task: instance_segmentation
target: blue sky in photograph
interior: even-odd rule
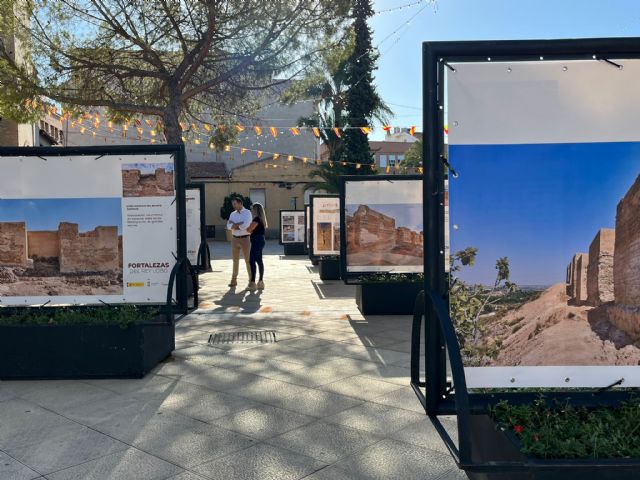
[[[137,169],[141,171],[141,174],[151,174],[155,173],[156,169],[160,168],[164,168],[166,172],[172,172],[175,166],[171,163],[131,163],[129,164],[123,164],[122,167],[123,170],[133,170]]]
[[[566,267],[575,253],[588,251],[589,245],[600,228],[614,228],[617,204],[640,174],[640,143],[591,143],[573,144],[450,146],[450,162],[460,177],[450,181],[451,252],[473,246],[479,249],[475,266],[464,269],[461,277],[469,282],[489,284],[495,280],[495,262],[499,257],[508,256],[511,267],[512,280],[521,285],[547,285],[565,281]]]
[[[539,39],[605,37],[629,37],[640,36],[640,0],[630,0],[437,0],[435,9],[426,2],[400,10],[382,13],[373,17],[370,22],[373,32],[373,42],[381,54],[375,74],[378,91],[396,114],[390,123],[395,126],[407,126],[416,125],[422,131],[422,104],[421,43],[427,41]],[[374,11],[382,11],[413,3],[418,0],[374,0]],[[371,138],[379,141],[385,134],[377,127]]]
[[[406,227],[418,232],[423,231],[423,214],[422,205],[388,204],[367,204],[371,209],[395,219],[396,221],[396,227]],[[361,204],[347,204],[345,208],[347,215],[352,215]]]
[[[85,198],[75,199],[27,199],[23,200],[5,199],[0,199],[0,222],[26,221],[28,230],[57,230],[60,222],[78,223],[80,232],[92,230],[97,226],[118,226],[118,232],[122,235],[122,222],[121,199],[117,198]]]

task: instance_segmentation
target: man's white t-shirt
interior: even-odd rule
[[[230,214],[229,220],[227,224],[227,229],[230,229],[234,237],[240,237],[249,235],[249,233],[246,229],[249,227],[253,220],[251,212],[247,209],[243,207],[239,212],[235,210]],[[231,230],[232,224],[239,224],[240,228],[236,230]]]

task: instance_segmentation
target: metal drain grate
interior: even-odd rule
[[[272,330],[266,330],[264,331],[255,331],[233,332],[224,332],[209,335],[208,345],[220,344],[239,344],[256,343],[260,344],[269,343],[276,343],[276,332]]]

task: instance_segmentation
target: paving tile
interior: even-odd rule
[[[3,401],[0,410],[0,449],[5,450],[9,447],[14,448],[19,448],[25,445],[33,444],[69,431],[76,431],[81,427],[76,423],[25,400],[19,399]]]
[[[338,468],[334,464],[326,467],[319,470],[311,475],[307,476],[304,480],[354,480],[353,476],[347,472]]]
[[[1,402],[15,398],[15,394],[11,391],[10,390],[6,384],[6,382],[0,382],[0,402]]]
[[[254,438],[262,440],[270,438],[314,421],[314,417],[309,416],[265,405],[249,409],[215,420],[213,424]]]
[[[105,395],[105,390],[80,381],[64,380],[49,380],[45,381],[25,381],[7,382],[7,389],[17,396],[24,399],[45,407],[50,408],[71,403],[93,402]]]
[[[448,450],[440,436],[435,429],[430,419],[426,417],[422,420],[411,424],[391,434],[390,437],[394,439],[422,447],[442,452],[448,455]],[[457,443],[457,424],[454,417],[440,417],[441,422],[453,440]]]
[[[189,471],[187,471],[182,473],[175,476],[173,476],[165,480],[206,480],[206,477],[201,476]]]
[[[167,377],[183,377],[196,375],[205,371],[212,366],[211,365],[185,360],[179,357],[172,357],[157,365],[151,372],[152,374]]]
[[[78,429],[70,430],[55,436],[46,436],[28,445],[22,445],[17,447],[9,446],[4,449],[7,453],[24,464],[43,474],[47,474],[70,467],[119,451],[126,450],[129,446],[105,435],[85,427],[78,427]]]
[[[378,363],[374,368],[360,373],[360,376],[371,378],[397,384],[399,385],[406,386],[410,385],[410,370],[409,368],[394,366],[385,366]],[[424,369],[421,369],[422,375],[424,375]]]
[[[330,464],[382,439],[382,437],[364,431],[320,421],[309,424],[268,440],[267,443],[285,448],[317,459]]]
[[[424,419],[424,415],[418,413],[378,404],[369,403],[365,403],[324,419],[325,422],[335,423],[367,431],[381,435],[388,435],[407,426]]]
[[[47,475],[48,480],[122,480],[126,479],[163,480],[184,471],[179,467],[136,449],[131,448],[124,451],[118,452],[63,470]]]
[[[305,477],[323,467],[324,464],[310,457],[295,453],[288,450],[269,445],[260,444],[238,453],[196,467],[193,471],[213,480],[228,480],[232,479],[243,480],[261,480],[265,479],[282,480],[296,480]]]
[[[184,381],[209,388],[216,391],[225,391],[239,388],[241,386],[261,379],[261,377],[251,374],[223,368],[213,367],[202,373],[191,376],[185,377]]]
[[[31,480],[41,478],[40,473],[36,472],[3,452],[0,452],[0,478],[8,480]]]
[[[318,388],[323,390],[348,396],[364,400],[369,400],[401,388],[396,384],[361,376],[355,376],[324,385]]]
[[[133,397],[125,396],[110,392],[105,392],[105,396],[99,398],[92,402],[73,403],[53,408],[51,410],[67,418],[83,425],[90,426],[113,419],[114,417],[132,415],[139,415],[151,412],[154,413],[161,408],[161,399],[157,399],[153,398],[146,401]]]
[[[283,398],[276,404],[277,407],[316,417],[324,417],[332,415],[353,407],[362,403],[362,401],[355,398],[314,389],[310,389],[297,394]]]
[[[116,379],[88,380],[87,383],[100,388],[124,395],[136,397],[148,398],[153,395],[162,395],[166,390],[170,390],[177,380],[173,378],[168,378],[156,375],[148,375],[141,379]]]
[[[412,411],[419,413],[424,413],[424,409],[421,404],[412,388],[410,386],[406,386],[374,398],[370,400],[372,402]]]
[[[464,476],[443,477],[450,474],[456,475],[455,464],[449,455],[390,439],[386,439],[336,463],[335,467],[345,471],[353,478],[372,480],[401,480],[412,479],[431,480],[464,478]]]
[[[163,403],[163,408],[177,412],[183,415],[203,422],[207,422],[250,408],[257,406],[256,402],[240,397],[219,392],[208,391],[210,392],[202,395],[192,395],[177,399],[170,403]]]
[[[251,382],[241,386],[236,389],[229,390],[228,393],[252,400],[258,402],[265,403],[271,405],[277,405],[283,398],[301,393],[308,390],[307,388],[297,385],[267,378],[257,377],[257,380]]]
[[[372,361],[364,361],[359,359],[344,357],[333,357],[325,362],[315,365],[319,368],[335,369],[345,373],[347,372],[353,375],[359,375],[368,371],[379,368],[377,363]]]
[[[313,367],[307,367],[289,372],[276,375],[272,378],[307,387],[316,387],[355,375],[349,371],[344,371],[336,369]]]

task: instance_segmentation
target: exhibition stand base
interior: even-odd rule
[[[284,245],[283,243],[284,250],[284,254],[285,256],[292,255],[306,255],[305,248],[303,243],[285,243]]]
[[[141,378],[161,361],[168,357],[175,348],[175,334],[174,325],[166,322],[166,317],[162,316],[155,322],[136,324],[124,327],[117,325],[66,325],[0,326],[0,380],[19,379],[42,379],[65,378],[72,379],[95,378]]]
[[[358,308],[363,315],[412,315],[416,298],[418,294],[423,288],[423,283],[368,283],[356,285],[356,301]]]
[[[319,275],[321,280],[340,280],[341,276],[340,269],[340,263],[339,258],[332,259],[319,259]]]

